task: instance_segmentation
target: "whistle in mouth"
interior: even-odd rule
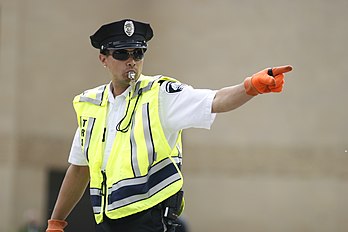
[[[135,80],[135,72],[131,71],[129,72],[128,73],[128,78],[133,81]]]

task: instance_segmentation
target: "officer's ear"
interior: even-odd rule
[[[99,60],[102,62],[103,66],[106,62],[106,58],[108,57],[104,54],[99,53],[101,54],[99,54]]]

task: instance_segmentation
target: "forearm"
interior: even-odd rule
[[[223,88],[217,91],[217,92],[213,101],[212,108],[212,113],[218,113],[227,112],[237,108],[244,104],[252,98],[254,96],[247,95],[243,84],[239,84],[239,85],[232,86]]]
[[[82,166],[70,165],[67,171],[60,190],[54,209],[52,214],[51,219],[65,220],[68,216],[72,210],[81,198],[84,192],[89,181],[89,170],[88,166]]]

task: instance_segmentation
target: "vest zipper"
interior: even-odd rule
[[[101,171],[103,178],[103,180],[101,184],[101,195],[104,197],[103,202],[103,213],[105,216],[105,212],[107,200],[107,188],[106,181],[107,177],[106,179],[106,174],[105,170],[103,170]]]

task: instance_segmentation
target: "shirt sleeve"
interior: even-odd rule
[[[74,165],[83,166],[87,166],[88,164],[88,162],[85,156],[83,155],[81,146],[80,141],[80,131],[78,127],[75,133],[71,148],[68,160],[68,162]]]
[[[189,128],[201,128],[210,129],[211,126],[215,118],[216,114],[211,112],[212,108],[212,103],[216,93],[217,92],[209,89],[195,89],[189,85],[173,82],[165,82],[161,85],[159,97],[159,112],[163,128],[173,132]]]

